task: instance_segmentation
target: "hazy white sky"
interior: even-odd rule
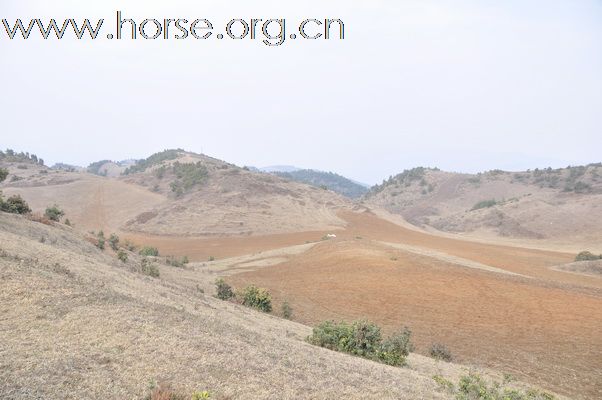
[[[50,164],[58,161],[83,165],[99,159],[142,158],[161,149],[179,147],[210,155],[241,165],[287,164],[333,171],[370,184],[410,167],[421,165],[459,171],[535,168],[602,161],[602,0],[445,1],[425,0],[266,1],[127,1],[47,1],[1,0],[0,17],[14,23],[15,18],[105,18],[104,35],[113,30],[116,9],[141,22],[144,18],[208,18],[219,33],[230,18],[288,18],[287,35],[295,31],[297,23],[306,18],[342,18],[346,24],[346,40],[286,41],[282,47],[267,47],[258,40],[157,41],[48,39],[7,40],[3,27],[0,33],[0,147],[37,153]]]

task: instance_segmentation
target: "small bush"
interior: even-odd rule
[[[150,276],[154,278],[159,278],[160,274],[158,267],[154,264],[147,258],[143,258],[141,261],[140,269],[143,274],[146,275]]]
[[[396,334],[395,334],[384,340],[378,353],[379,360],[386,364],[394,366],[403,366],[406,362],[406,358],[414,348],[411,339],[411,331],[406,326],[403,330]]]
[[[119,249],[118,253],[117,254],[117,258],[124,263],[126,263],[128,260],[128,255],[123,249]]]
[[[588,251],[582,251],[576,256],[575,260],[576,262],[583,261],[593,261],[597,260],[602,259],[602,255],[596,255]]]
[[[457,385],[450,381],[438,375],[434,376],[433,380],[439,384],[442,389],[454,395],[456,400],[555,400],[554,396],[548,393],[530,389],[525,392],[514,388],[507,387],[508,381],[489,383],[477,373],[471,372],[467,375],[461,376]]]
[[[272,312],[271,296],[269,292],[265,289],[250,285],[245,288],[241,294],[242,304],[248,307],[254,308],[267,313]]]
[[[191,400],[199,400],[210,399],[211,397],[210,393],[207,391],[201,391],[193,393]]]
[[[473,211],[485,208],[489,208],[495,206],[497,203],[498,202],[494,199],[490,199],[492,200],[487,200],[481,201],[477,203],[472,207],[471,211]]]
[[[61,218],[65,215],[64,211],[62,210],[61,210],[56,204],[51,207],[46,208],[45,213],[44,215],[50,220],[55,222],[59,222]]]
[[[10,213],[23,215],[31,212],[30,208],[26,201],[19,195],[15,195],[10,197],[5,200],[0,199],[0,211]]]
[[[119,238],[116,234],[111,234],[109,240],[108,238],[109,244],[112,250],[117,251],[118,249],[120,239]]]
[[[64,225],[70,226],[71,228],[72,224],[68,218],[67,218],[64,223],[66,224]]]
[[[228,300],[233,298],[234,297],[234,293],[231,286],[226,283],[222,278],[218,278],[215,283],[216,287],[217,294],[216,292],[216,297],[221,300]]]
[[[433,343],[429,351],[429,355],[433,358],[434,358],[438,360],[442,360],[448,362],[452,361],[452,357],[451,353],[448,348],[444,345],[439,343]]]
[[[293,310],[289,303],[286,301],[285,300],[282,304],[281,309],[283,318],[290,320],[292,319],[293,315]]]
[[[0,183],[4,181],[8,176],[9,175],[9,171],[8,170],[4,168],[0,168]]]
[[[215,261],[215,257],[214,256],[210,256],[208,260],[210,262],[211,262]]]
[[[157,248],[148,246],[144,246],[140,251],[139,254],[143,256],[150,256],[157,257],[159,256],[159,252]]]
[[[100,231],[97,236],[97,242],[96,246],[101,250],[104,250],[105,248],[105,239],[104,232],[102,231]]]

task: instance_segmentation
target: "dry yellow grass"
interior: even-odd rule
[[[176,390],[189,393],[195,390],[210,390],[216,398],[257,399],[444,399],[450,396],[440,391],[431,378],[436,374],[457,378],[466,368],[453,364],[441,363],[416,355],[409,357],[410,368],[394,368],[312,346],[303,341],[310,332],[309,327],[220,301],[198,291],[193,282],[208,285],[220,271],[219,265],[195,265],[186,270],[160,265],[161,278],[155,279],[133,271],[138,258],[132,254],[128,265],[121,264],[109,251],[101,252],[69,228],[42,225],[16,216],[0,214],[0,399],[140,399],[148,393],[150,380],[170,382]],[[268,254],[272,257],[286,257],[304,249],[294,248]],[[259,258],[252,256],[237,261],[242,267]],[[214,271],[202,272],[203,267]]]

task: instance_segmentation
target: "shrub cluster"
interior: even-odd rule
[[[242,304],[248,307],[254,308],[264,312],[269,313],[272,311],[271,296],[269,292],[265,289],[250,285],[245,288],[240,294]]]
[[[313,334],[306,339],[309,343],[332,350],[347,353],[394,366],[403,366],[406,362],[406,358],[413,349],[411,341],[411,331],[407,328],[383,340],[380,327],[368,321],[361,320],[350,324],[343,322],[325,321],[313,329]]]
[[[144,246],[139,252],[140,255],[145,256],[159,257],[159,252],[157,248],[148,246]]]
[[[487,200],[481,201],[477,203],[472,207],[471,211],[473,211],[485,208],[489,208],[495,206],[497,203],[498,202],[494,199],[490,199],[492,200]]]
[[[222,278],[218,278],[215,283],[216,287],[217,294],[216,292],[216,297],[221,300],[229,300],[233,298],[235,296],[231,286],[226,283]]]
[[[208,175],[208,170],[201,162],[193,163],[184,163],[175,162],[173,165],[173,172],[177,179],[170,184],[172,191],[178,196],[180,196],[195,186],[204,182]]]
[[[19,195],[15,195],[8,198],[5,201],[0,194],[0,211],[16,214],[27,214],[31,212],[30,208],[26,201]]]
[[[59,222],[61,218],[65,215],[64,211],[62,210],[61,210],[56,204],[51,207],[47,207],[44,214],[48,219],[52,221]]]
[[[113,251],[117,251],[119,247],[119,243],[120,241],[119,237],[115,234],[111,234],[108,240],[110,246]]]
[[[223,300],[227,300],[236,299],[241,304],[248,307],[257,309],[257,310],[268,313],[272,312],[272,299],[270,294],[266,289],[251,285],[236,293],[233,291],[232,287],[221,278],[220,278],[215,281],[216,289],[216,298]],[[292,316],[292,309],[287,310],[287,315]]]
[[[602,259],[602,254],[600,255],[596,255],[588,251],[582,251],[576,256],[575,260],[576,262],[583,261],[594,261]]]
[[[456,400],[553,400],[556,398],[551,394],[531,389],[524,391],[508,387],[509,380],[505,378],[503,382],[497,382],[489,383],[477,373],[471,372],[467,375],[461,376],[457,385],[450,381],[438,375],[432,377],[439,385],[444,390],[454,395]]]

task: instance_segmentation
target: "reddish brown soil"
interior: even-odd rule
[[[337,239],[320,243],[308,252],[293,257],[285,263],[235,275],[228,278],[237,288],[252,283],[268,288],[273,293],[276,306],[285,299],[291,303],[297,321],[312,325],[326,319],[347,320],[366,318],[382,325],[388,333],[405,325],[411,326],[419,352],[425,353],[432,342],[446,343],[459,362],[490,367],[576,398],[590,399],[602,398],[602,279],[550,270],[549,266],[570,262],[574,255],[564,253],[478,243],[436,236],[405,228],[380,219],[369,213],[348,213],[341,215],[348,223],[346,230],[337,232]],[[325,231],[272,236],[206,239],[135,236],[136,242],[155,245],[165,254],[186,254],[198,260],[206,260],[208,256],[225,257],[252,253],[321,239]],[[382,245],[379,241],[420,246],[527,276],[520,277],[458,266],[426,256],[416,255]]]
[[[349,228],[334,241],[325,242],[283,264],[236,275],[229,278],[235,287],[253,283],[266,287],[273,292],[277,303],[286,299],[293,305],[296,319],[306,324],[315,324],[325,319],[348,320],[367,318],[380,324],[390,332],[406,324],[412,328],[419,353],[426,353],[430,343],[441,342],[450,347],[457,360],[464,363],[490,367],[509,373],[536,384],[579,398],[602,398],[602,280],[549,270],[548,266],[569,261],[573,255],[503,246],[486,245],[432,236],[400,227],[367,214],[346,214]],[[369,239],[408,244],[430,248],[532,277],[524,278],[460,267],[428,257],[412,254],[381,245]]]

